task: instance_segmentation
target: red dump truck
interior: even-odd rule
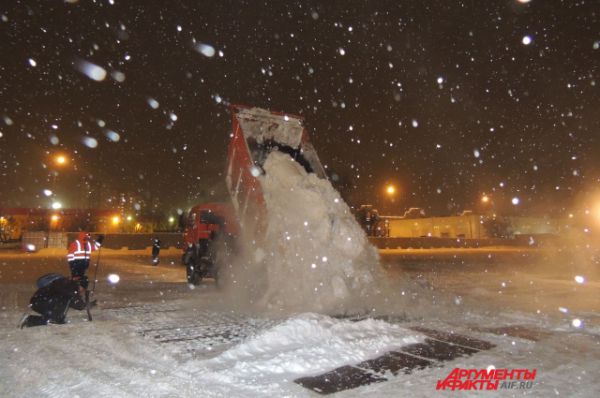
[[[225,203],[207,203],[192,207],[186,220],[183,239],[185,244],[182,262],[186,267],[187,282],[197,286],[203,278],[210,277],[218,280],[217,262],[219,253],[232,253],[234,249],[235,239],[239,234],[239,226],[232,206]]]
[[[185,249],[183,258],[188,270],[188,279],[190,283],[198,284],[203,277],[218,277],[218,253],[224,248],[231,251],[235,237],[243,233],[259,241],[264,235],[267,219],[267,211],[259,178],[264,172],[262,167],[270,152],[277,151],[287,153],[307,170],[321,178],[326,178],[325,171],[309,138],[301,117],[262,109],[238,105],[230,106],[232,117],[232,137],[229,143],[226,170],[226,185],[229,192],[231,204],[207,204],[196,206],[190,211],[184,237],[187,244]],[[218,241],[222,238],[228,242],[220,247]]]

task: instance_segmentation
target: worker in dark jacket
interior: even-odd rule
[[[161,242],[158,238],[154,238],[153,240],[152,251],[152,263],[154,266],[158,265],[159,261],[159,255],[161,247]]]
[[[84,300],[80,294],[80,286],[78,281],[72,280],[58,274],[49,274],[38,279],[38,289],[31,298],[29,308],[41,315],[25,315],[21,321],[20,328],[45,325],[49,323],[64,324],[66,321],[66,315],[69,308],[73,308],[79,310],[85,309],[86,305]]]

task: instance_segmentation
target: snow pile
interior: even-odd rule
[[[420,342],[417,338],[418,333],[403,328],[380,320],[368,319],[357,322],[337,319],[312,313],[304,313],[292,318],[229,350],[209,362],[220,364],[228,363],[239,369],[241,373],[260,372],[305,374],[326,371],[348,363],[357,363],[405,345]],[[252,370],[248,369],[244,362],[252,362]]]
[[[371,245],[346,204],[327,179],[320,179],[313,173],[307,173],[304,168],[287,154],[272,151],[263,165],[265,175],[258,177],[263,189],[269,219],[265,239],[254,252],[255,270],[263,270],[266,284],[260,292],[263,304],[272,309],[328,313],[361,312],[373,310],[373,298],[379,294],[384,283],[377,250]],[[261,273],[255,276],[261,278]]]
[[[214,378],[226,377],[230,383],[247,385],[250,379],[263,392],[265,385],[285,379],[290,380],[304,376],[322,373],[350,363],[354,364],[376,357],[405,345],[421,342],[423,337],[416,332],[379,320],[368,319],[357,322],[336,319],[312,313],[305,313],[288,319],[284,322],[234,347],[212,359],[188,364],[188,371],[193,372],[201,367],[204,375],[211,374]]]

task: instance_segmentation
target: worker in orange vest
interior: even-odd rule
[[[78,282],[81,287],[82,295],[87,289],[89,283],[86,275],[90,262],[91,253],[101,247],[104,237],[103,235],[99,235],[95,241],[91,239],[91,235],[86,232],[80,232],[77,239],[70,244],[67,256],[67,258],[71,273],[71,279]]]

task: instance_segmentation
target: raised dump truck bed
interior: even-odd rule
[[[265,172],[262,167],[269,153],[275,150],[289,154],[294,160],[300,164],[309,172],[315,173],[319,178],[326,178],[326,174],[314,148],[311,143],[301,117],[257,108],[235,105],[231,107],[232,117],[232,138],[229,144],[226,175],[226,182],[232,202],[243,230],[255,234],[261,235],[264,230],[266,211],[262,188],[257,178]]]

